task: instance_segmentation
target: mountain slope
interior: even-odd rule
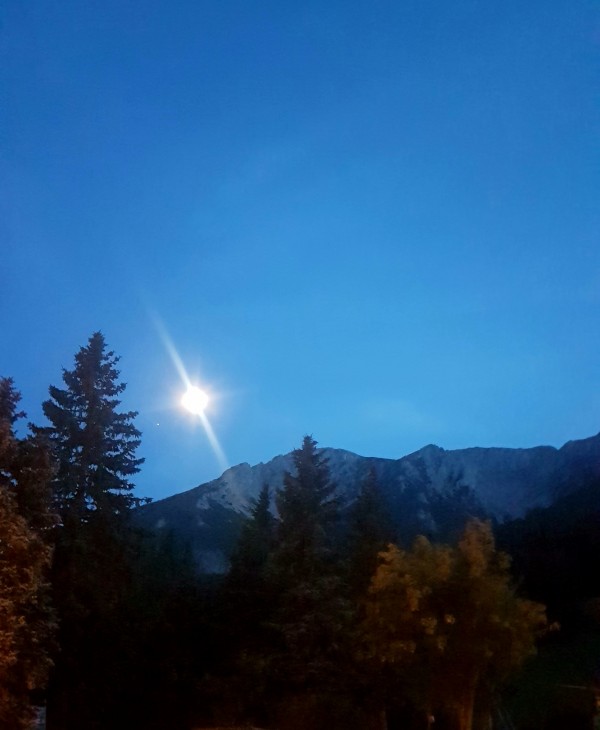
[[[445,539],[450,531],[470,514],[487,515],[500,520],[523,516],[529,509],[551,505],[556,499],[600,476],[600,434],[587,439],[569,442],[559,449],[548,446],[520,449],[479,447],[447,451],[432,444],[397,460],[362,456],[340,449],[327,448],[322,451],[328,459],[332,476],[347,504],[351,503],[370,469],[374,469],[384,498],[399,532],[399,538],[408,541],[420,531]],[[244,463],[226,470],[221,477],[198,487],[142,507],[138,513],[138,522],[147,528],[171,533],[189,544],[206,572],[220,572],[226,569],[227,557],[236,541],[241,522],[251,500],[256,498],[263,484],[268,483],[273,490],[282,486],[284,472],[292,468],[291,453],[254,466]]]

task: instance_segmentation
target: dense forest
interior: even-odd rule
[[[600,636],[600,533],[598,484],[590,483],[546,509],[534,510],[523,519],[497,524],[474,515],[443,545],[421,535],[408,546],[381,495],[374,472],[368,475],[355,502],[345,504],[313,437],[307,435],[293,454],[294,466],[278,489],[266,483],[248,513],[226,575],[200,574],[187,546],[172,535],[155,535],[138,527],[132,517],[144,500],[135,496],[133,479],[143,463],[135,454],[142,437],[134,424],[136,412],[120,412],[118,357],[108,349],[102,333],[95,333],[76,355],[73,369],[63,371],[63,388],[51,386],[43,408],[48,426],[30,425],[27,436],[18,436],[19,394],[11,378],[0,379],[0,725],[8,730],[31,728],[37,707],[47,707],[47,730],[189,730],[202,727],[249,726],[282,730],[433,728],[447,730],[591,728]]]

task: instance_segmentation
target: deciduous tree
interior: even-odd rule
[[[492,691],[534,651],[536,638],[545,626],[544,606],[519,597],[511,581],[508,556],[496,551],[490,524],[474,520],[467,525],[457,547],[433,545],[424,537],[417,538],[411,551],[404,551],[393,545],[381,554],[381,561],[372,582],[365,626],[370,653],[382,664],[395,669],[407,693],[427,712],[439,707],[454,717],[458,730],[471,730],[476,700],[484,703],[490,699]]]
[[[54,631],[54,622],[49,600],[49,571],[51,556],[49,529],[54,523],[49,507],[48,483],[52,473],[47,451],[40,442],[31,437],[17,439],[13,424],[25,414],[16,411],[20,397],[10,378],[0,378],[0,726],[9,730],[19,730],[30,727],[32,716],[31,700],[33,691],[41,691],[45,686],[50,663],[49,655]]]

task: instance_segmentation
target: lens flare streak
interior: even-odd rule
[[[225,471],[228,467],[228,462],[223,450],[205,413],[203,411],[199,416],[210,444],[222,470]]]
[[[197,391],[202,392],[195,386],[191,382],[184,365],[164,325],[158,317],[154,316],[154,322],[160,337],[166,350],[172,361],[174,366],[180,377],[187,393]],[[203,408],[198,408],[194,413],[199,419],[203,427],[210,445],[220,466],[224,472],[228,467],[228,461],[215,433]],[[205,406],[208,402],[208,397],[204,394],[206,401]]]
[[[192,386],[182,361],[164,325],[156,315],[154,318],[154,322],[164,346],[174,365],[186,389],[189,390]]]

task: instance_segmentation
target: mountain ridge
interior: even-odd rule
[[[370,469],[374,469],[382,494],[393,518],[407,540],[419,531],[443,538],[447,511],[491,517],[499,521],[522,517],[531,509],[548,506],[559,498],[600,477],[600,433],[588,438],[568,441],[559,448],[551,446],[536,446],[528,448],[478,447],[450,450],[431,444],[397,459],[364,456],[342,449],[324,447],[319,450],[328,459],[332,479],[348,505],[352,502]],[[208,572],[222,572],[248,509],[266,482],[273,491],[282,486],[284,471],[293,471],[292,453],[287,453],[253,466],[246,462],[227,468],[220,477],[139,508],[138,521],[147,528],[165,533],[170,532],[190,544],[197,559]]]

